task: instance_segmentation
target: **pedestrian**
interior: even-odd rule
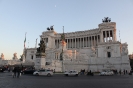
[[[83,75],[85,75],[85,68],[83,71]]]
[[[55,69],[53,71],[55,74]]]
[[[120,76],[121,74],[121,69],[119,72]]]
[[[81,68],[80,74],[82,75],[83,74],[83,70]]]
[[[16,76],[16,69],[17,71],[16,67],[14,67],[12,73],[13,71],[13,78],[17,77]]]
[[[123,72],[124,72],[124,76],[126,73],[125,68]]]
[[[118,71],[116,69],[116,74],[118,74]]]
[[[17,78],[21,77],[20,76],[20,74],[21,70],[20,67],[17,67]]]
[[[8,72],[10,72],[10,68],[8,66]]]
[[[126,69],[126,75],[128,73]]]

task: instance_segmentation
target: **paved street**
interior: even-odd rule
[[[98,75],[91,77],[93,76],[84,76],[82,75],[78,77],[66,77],[60,74],[57,74],[52,77],[40,76],[24,75],[23,75],[19,78],[12,78],[11,73],[0,73],[0,88],[133,88],[133,76],[129,75],[125,75],[119,76],[121,75],[109,76],[98,76]]]

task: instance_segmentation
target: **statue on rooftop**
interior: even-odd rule
[[[4,55],[5,54],[1,53],[1,59],[4,59]]]
[[[47,26],[47,30],[54,30],[53,26],[55,25],[48,27]]]
[[[111,18],[107,17],[104,17],[104,19],[102,19],[103,24],[105,22],[111,22]]]
[[[13,59],[19,59],[17,57],[17,53],[14,53],[13,55]]]
[[[16,57],[17,57],[17,53],[14,53],[13,56]]]

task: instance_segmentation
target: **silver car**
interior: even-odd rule
[[[103,76],[110,75],[114,75],[113,71],[105,71],[105,70],[101,72],[100,75]]]
[[[79,76],[79,72],[74,70],[69,70],[71,71],[65,71],[64,74],[66,76]]]
[[[42,70],[36,71],[32,74],[35,75],[40,75],[49,76],[53,76],[53,71],[49,70],[44,69],[46,70]]]

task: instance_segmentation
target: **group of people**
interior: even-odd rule
[[[123,75],[121,74],[125,75],[129,73],[131,73],[126,70],[121,71],[123,70],[116,71],[118,70],[111,70],[115,73],[113,74],[116,74]]]
[[[85,73],[85,69],[81,69],[80,73],[82,74],[80,75],[84,75]]]
[[[19,78],[21,73],[21,68],[19,67],[14,67],[12,71],[13,73],[13,78],[17,78],[15,77]]]

